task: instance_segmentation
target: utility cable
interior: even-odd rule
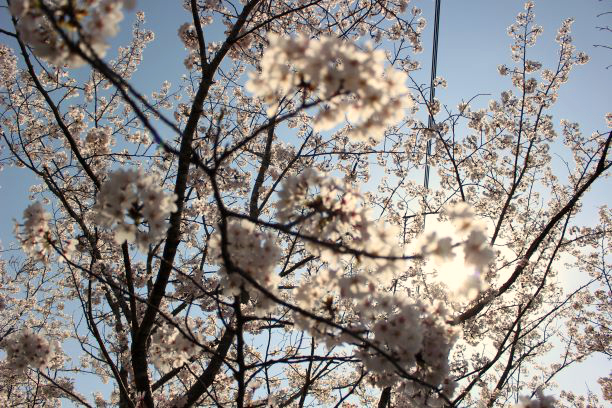
[[[431,111],[435,97],[435,80],[437,76],[437,62],[438,44],[439,32],[440,6],[441,0],[436,0],[435,6],[434,29],[432,60],[430,84],[429,107],[430,105],[428,123],[428,129],[432,129],[434,125],[434,120]],[[430,136],[427,141],[425,161],[424,186],[426,189],[429,187],[430,171],[429,158],[431,154],[432,144],[432,139]],[[424,225],[426,215],[424,213]]]

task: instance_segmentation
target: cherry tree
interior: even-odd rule
[[[527,2],[508,31],[512,39],[511,64],[498,66],[511,88],[480,108],[467,101],[451,111],[415,78],[425,21],[420,10],[404,0],[220,1],[185,0],[172,6],[183,7],[192,18],[176,29],[185,50],[184,74],[148,95],[132,83],[146,46],[154,39],[141,10],[147,3],[124,0],[8,0],[5,5],[13,25],[0,31],[15,47],[0,45],[0,98],[2,126],[2,164],[27,168],[41,183],[31,187],[32,201],[14,227],[22,255],[0,262],[0,345],[4,351],[0,369],[1,406],[58,406],[67,399],[77,406],[159,407],[226,406],[516,407],[603,406],[596,395],[551,390],[557,375],[592,355],[611,357],[610,209],[601,207],[596,225],[582,225],[576,220],[590,188],[609,174],[610,130],[584,135],[577,124],[562,120],[557,127],[549,111],[573,69],[589,60],[571,44],[571,20],[565,20],[557,32],[558,58],[548,69],[530,51],[543,29],[535,23],[534,4]],[[127,16],[134,21],[130,43],[113,51],[109,45]],[[583,274],[587,283],[569,292],[557,279],[562,268]],[[552,149],[561,149],[573,157],[563,178],[553,170]],[[108,382],[94,396],[82,392],[83,381]],[[436,173],[425,188],[419,178],[426,163]],[[600,378],[604,399],[612,400],[612,379]],[[450,273],[464,277],[454,287],[442,278]],[[225,29],[222,42],[208,40]],[[435,78],[433,88],[445,86],[444,78]]]

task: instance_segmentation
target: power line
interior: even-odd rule
[[[438,46],[439,30],[440,8],[441,0],[436,0],[435,6],[434,29],[432,60],[430,84],[429,107],[433,106],[435,95],[435,88],[434,84],[437,70],[437,60]],[[429,185],[430,172],[429,157],[431,154],[432,144],[432,140],[430,137],[427,141],[425,163],[424,186],[427,189]],[[432,129],[434,124],[433,116],[430,108],[429,112],[428,125],[428,129]],[[425,216],[424,214],[424,224],[425,222]]]

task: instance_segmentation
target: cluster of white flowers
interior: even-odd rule
[[[85,139],[85,151],[90,155],[106,155],[111,153],[112,135],[112,128],[108,126],[104,127],[93,128],[89,130]]]
[[[487,238],[482,225],[475,220],[473,211],[469,205],[463,202],[460,202],[447,207],[446,212],[449,218],[455,226],[455,230],[451,234],[455,236],[463,236],[467,235],[467,239],[463,243],[463,248],[465,256],[465,263],[473,266],[480,270],[486,267],[494,258],[494,253],[491,248],[487,245]],[[453,252],[454,246],[452,236],[443,236],[439,237],[436,231],[421,235],[419,247],[421,255],[425,257],[432,256],[440,263],[455,258],[455,253]]]
[[[31,367],[35,369],[45,369],[54,355],[54,349],[44,337],[28,329],[23,330],[12,334],[3,339],[0,345],[6,352],[6,358],[10,365],[17,372],[21,373],[25,371],[27,367]]]
[[[93,52],[100,57],[104,56],[108,47],[106,39],[117,34],[120,22],[123,18],[122,7],[126,6],[131,9],[135,4],[135,0],[111,0],[75,2],[66,0],[54,1],[14,0],[10,2],[10,13],[18,20],[17,29],[21,38],[32,47],[35,54],[55,65],[62,65],[77,66],[83,63],[82,59],[77,53],[73,52],[55,27],[48,14],[52,15],[55,22],[60,29],[64,30],[64,34],[71,36],[79,27],[80,36],[77,46],[86,54]],[[85,21],[86,16],[90,17]]]
[[[156,404],[159,408],[183,408],[187,406],[188,397],[185,395],[172,396],[172,394],[168,397],[162,394],[158,396],[157,395]]]
[[[449,316],[443,304],[439,302],[434,305],[429,305],[421,301],[371,290],[369,292],[353,293],[355,309],[359,317],[359,323],[349,328],[360,333],[366,333],[372,344],[385,353],[384,356],[375,348],[364,345],[357,353],[369,372],[373,383],[379,387],[396,386],[396,398],[411,407],[440,406],[427,404],[443,401],[438,395],[431,392],[431,388],[404,379],[397,373],[399,368],[426,383],[439,388],[446,397],[452,396],[457,384],[449,377],[450,371],[448,360],[449,352],[459,336],[458,330],[447,323]],[[339,305],[339,300],[333,293],[343,280],[357,283],[364,275],[338,279],[335,271],[328,271],[298,290],[295,298],[299,301],[310,296],[309,302],[319,309],[327,309],[332,315]],[[321,332],[321,325],[300,316],[296,313],[294,317],[295,322],[300,328],[318,336]],[[329,333],[328,344],[333,345],[345,342],[355,343],[351,336]],[[321,298],[312,299],[312,295],[317,295]]]
[[[190,70],[194,67],[195,64],[199,62],[199,47],[197,35],[196,30],[194,25],[189,23],[185,23],[180,26],[178,30],[178,34],[179,38],[189,52],[189,55],[185,58],[184,63],[185,67]]]
[[[35,260],[46,261],[53,251],[50,236],[50,231],[48,223],[50,219],[50,214],[46,212],[39,202],[35,202],[27,207],[24,211],[23,215],[24,221],[23,225],[15,224],[15,236],[19,239],[22,248],[27,255]],[[21,231],[19,228],[21,225]]]
[[[381,387],[400,384],[399,393],[414,402],[417,397],[422,397],[430,402],[437,397],[430,395],[430,389],[413,382],[400,382],[401,378],[397,376],[396,365],[430,385],[443,386],[443,392],[448,396],[453,394],[455,383],[448,378],[449,374],[448,355],[458,336],[458,331],[446,323],[448,316],[446,309],[440,301],[431,306],[418,300],[402,299],[397,296],[384,295],[367,299],[360,305],[362,322],[368,327],[372,334],[374,344],[391,356],[392,360],[369,348],[364,349],[360,354],[366,366],[373,376],[373,381]]]
[[[514,405],[513,408],[553,408],[557,406],[555,398],[551,396],[545,396],[541,390],[536,391],[536,399],[531,399],[527,397],[520,397],[519,403]]]
[[[488,240],[483,230],[477,229],[471,231],[467,239],[464,244],[465,258],[465,263],[473,265],[480,269],[486,267],[494,258],[494,253],[491,248],[487,245]]]
[[[503,76],[504,76],[508,75],[509,69],[506,65],[502,64],[503,65],[499,65],[497,69],[498,69],[498,73]]]
[[[406,76],[403,72],[390,68],[384,69],[385,52],[379,50],[361,49],[336,37],[323,37],[319,39],[310,39],[304,35],[294,38],[285,38],[271,33],[268,38],[269,45],[261,60],[261,76],[251,75],[246,88],[256,96],[262,98],[269,105],[268,114],[273,115],[277,112],[279,95],[286,95],[299,90],[306,92],[315,92],[316,97],[325,102],[325,107],[315,116],[315,128],[320,131],[332,129],[347,119],[352,127],[350,135],[354,140],[363,141],[371,138],[377,141],[381,139],[387,127],[395,124],[404,118],[406,109],[412,105],[412,99],[405,84]]]
[[[194,50],[198,50],[198,41],[196,31],[194,25],[189,23],[184,23],[179,27],[178,32],[179,39],[181,40],[187,49]]]
[[[458,383],[449,377],[450,372],[449,361],[449,353],[459,336],[459,330],[447,323],[449,315],[442,301],[430,306],[418,300],[417,305],[421,313],[420,322],[423,338],[420,352],[416,355],[417,363],[414,375],[428,384],[437,386],[446,397],[451,397]],[[411,402],[412,406],[419,407],[436,407],[443,406],[443,400],[438,393],[432,393],[431,389],[412,381],[404,381],[400,388],[401,394]]]
[[[380,291],[380,281],[389,282],[393,279],[378,279],[382,270],[393,274],[402,269],[402,262],[395,259],[404,254],[397,240],[400,231],[383,227],[376,222],[370,221],[360,193],[346,183],[308,168],[299,174],[288,178],[283,185],[277,204],[277,217],[280,222],[300,226],[300,232],[319,241],[306,240],[307,247],[321,257],[329,266],[301,283],[295,294],[295,299],[300,306],[334,319],[336,312],[344,302],[352,303],[359,316],[359,324],[352,328],[359,332],[367,332],[372,342],[380,349],[385,351],[386,356],[369,347],[364,347],[359,354],[378,386],[398,385],[408,400],[413,401],[419,396],[431,402],[439,398],[409,381],[402,382],[397,373],[397,365],[427,383],[441,387],[445,395],[452,395],[456,384],[449,377],[448,355],[458,336],[457,330],[447,324],[449,317],[443,304],[429,305],[419,301]],[[453,246],[463,246],[465,262],[478,268],[484,268],[492,259],[493,253],[481,238],[485,236],[470,207],[463,203],[448,207],[447,214],[454,225],[452,236],[438,236],[434,233],[425,235],[417,248],[424,257],[432,255],[443,261],[454,258]],[[317,336],[323,331],[319,324],[296,313],[294,317],[297,326]],[[358,268],[352,268],[351,275],[343,275],[340,261],[350,263],[352,258],[357,260]],[[343,335],[328,339],[331,344],[352,340]],[[480,278],[469,279],[469,285],[480,286]],[[342,252],[346,248],[359,252],[350,251]],[[461,237],[467,237],[462,245]]]
[[[431,256],[436,264],[425,266],[432,269],[444,285],[449,289],[455,300],[468,299],[473,299],[485,286],[481,277],[483,273],[494,259],[494,252],[489,246],[483,223],[479,222],[468,204],[461,202],[447,206],[444,212],[451,221],[441,221],[433,220],[433,224],[429,223],[428,232],[423,233],[415,243],[415,251],[427,259]]]
[[[276,204],[278,221],[285,223],[299,223],[303,233],[319,241],[307,241],[306,244],[310,251],[318,254],[323,260],[335,268],[341,260],[349,261],[355,254],[364,255],[359,258],[361,266],[372,269],[380,276],[386,275],[401,266],[402,251],[398,244],[399,230],[395,227],[372,220],[367,209],[362,205],[363,199],[359,192],[343,181],[321,173],[314,169],[306,169],[299,174],[286,179],[279,194],[279,200]],[[351,250],[345,252],[337,251],[335,245],[342,245]]]
[[[480,271],[493,261],[495,255],[493,251],[487,243],[488,241],[483,225],[476,220],[473,210],[466,202],[459,202],[448,207],[447,212],[449,218],[454,225],[459,235],[463,234],[467,234],[467,239],[464,243],[463,247],[465,255],[465,262],[476,267]]]
[[[420,236],[420,252],[424,257],[433,256],[436,261],[440,263],[454,258],[455,254],[453,251],[453,245],[452,238],[447,236],[439,237],[437,231],[433,231]]]
[[[416,355],[421,350],[424,334],[420,322],[420,312],[416,305],[394,296],[382,296],[378,300],[366,299],[361,306],[362,323],[372,331],[373,343],[390,355],[394,359],[390,360],[372,349],[364,349],[360,355],[367,369],[374,374],[376,384],[383,387],[394,384],[397,380],[396,369],[394,363],[407,370],[411,369],[416,363]]]
[[[231,220],[227,225],[227,251],[232,264],[241,270],[270,292],[276,292],[280,278],[273,270],[280,258],[280,249],[274,236],[270,233],[258,231],[256,225],[246,220]],[[243,289],[248,291],[249,284],[240,274],[234,271],[228,271],[226,267],[222,266],[219,272],[222,276],[221,285],[226,295],[231,296],[239,295]],[[221,234],[219,230],[211,237],[209,253],[211,263],[224,265]],[[260,311],[266,311],[275,305],[265,296],[259,296],[255,307]],[[253,291],[251,295],[256,296],[257,291]]]
[[[150,346],[151,361],[159,371],[165,372],[189,362],[191,357],[198,353],[198,348],[196,342],[182,334],[175,326],[165,325],[156,330],[151,337],[151,348]],[[194,334],[198,343],[202,341],[200,337]]]
[[[12,50],[8,47],[0,43],[0,87],[9,88],[11,82],[14,78],[16,74],[17,70],[17,59]]]
[[[330,302],[334,302],[334,293],[337,289],[338,284],[337,271],[329,268],[324,268],[316,274],[309,276],[305,276],[300,286],[296,289],[294,294],[296,303],[304,309],[319,312],[329,312]],[[311,319],[305,318],[297,312],[294,316],[295,324],[303,330],[308,330],[315,333],[316,322]]]
[[[53,253],[56,251],[61,255],[55,260],[60,263],[67,259],[70,260],[72,256],[75,252],[78,241],[74,239],[55,239],[52,235],[49,226],[50,214],[46,212],[39,202],[35,202],[26,208],[23,215],[24,220],[24,224],[15,223],[14,234],[19,241],[24,252],[33,260],[45,263],[49,262]]]
[[[148,245],[155,242],[163,237],[168,227],[167,217],[177,209],[176,202],[176,195],[165,192],[154,175],[144,175],[142,171],[128,170],[119,170],[109,174],[108,178],[102,185],[97,197],[95,208],[97,221],[106,227],[113,227],[116,243],[121,244],[125,242],[138,244],[141,249],[146,249]],[[148,230],[143,232],[140,228],[144,223],[148,223]]]

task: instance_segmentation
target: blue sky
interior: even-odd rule
[[[438,62],[438,75],[448,80],[448,89],[437,89],[437,96],[443,103],[454,109],[460,101],[482,93],[492,95],[480,97],[473,103],[473,107],[485,107],[490,98],[498,98],[501,91],[511,88],[509,79],[498,76],[497,65],[511,63],[509,47],[512,39],[506,34],[506,28],[513,23],[517,13],[523,9],[523,0],[442,0]],[[561,88],[558,102],[552,111],[556,127],[562,118],[580,123],[584,134],[606,129],[604,114],[612,109],[612,100],[610,96],[612,68],[606,69],[612,62],[612,51],[602,48],[594,48],[594,44],[611,44],[612,33],[597,30],[597,26],[612,25],[612,15],[596,16],[612,9],[612,2],[593,0],[540,0],[535,2],[536,22],[544,28],[544,33],[532,50],[531,59],[540,60],[545,66],[554,64],[558,49],[554,39],[557,28],[566,17],[575,17],[572,33],[576,48],[590,54],[591,60],[587,65],[578,67],[571,73],[570,81]],[[132,83],[144,94],[159,88],[165,79],[177,86],[184,71],[183,63],[186,53],[176,34],[179,25],[189,20],[189,15],[179,6],[180,2],[163,0],[141,0],[137,4],[144,9],[148,28],[155,32],[157,39],[144,51],[144,60]],[[22,169],[6,168],[0,174],[0,239],[6,249],[13,240],[12,233],[13,219],[19,219],[27,203],[29,186],[37,182]],[[560,378],[562,385],[580,392],[586,392],[585,382],[592,389],[598,389],[595,379],[608,373],[609,367],[605,360],[597,359],[573,369]],[[422,63],[422,72],[416,74],[417,80],[427,84],[429,77],[434,0],[413,0],[411,4],[423,9],[428,25],[424,33],[424,52],[417,57]],[[610,181],[602,180],[596,184],[585,200],[583,222],[595,222],[594,207],[611,202]],[[122,23],[122,32],[112,43],[117,44],[125,43],[130,31],[131,15]],[[5,8],[0,10],[0,28],[11,29]],[[6,36],[1,36],[0,42],[12,44]]]

